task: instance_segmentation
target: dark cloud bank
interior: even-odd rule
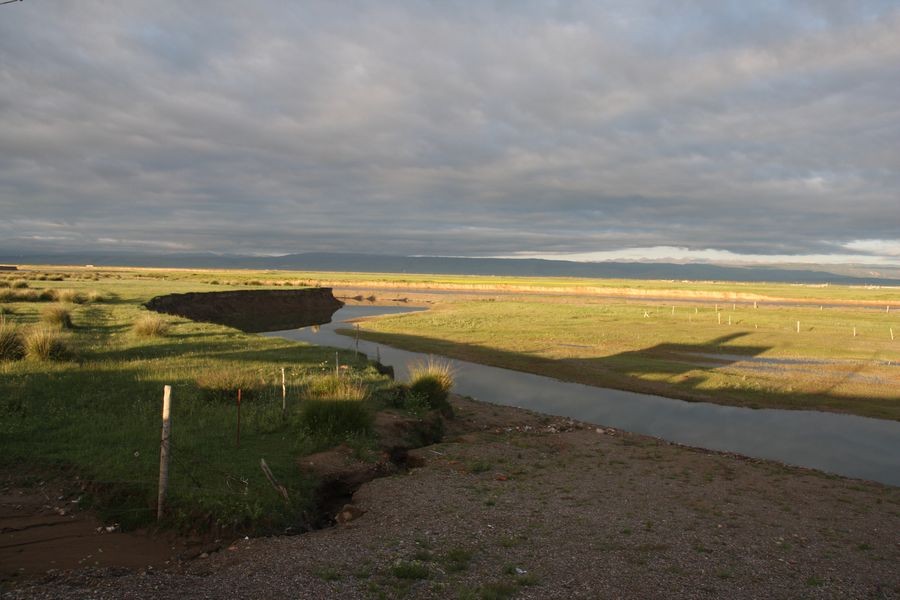
[[[292,3],[256,2],[51,3],[28,0],[0,7],[0,249],[46,251],[114,250],[272,254],[315,251],[482,256],[595,252],[660,246],[761,255],[855,254],[873,261],[900,262],[900,15],[892,2],[627,2]]]

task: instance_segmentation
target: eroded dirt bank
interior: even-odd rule
[[[409,471],[365,483],[353,496],[354,518],[343,525],[298,536],[239,540],[225,550],[163,571],[77,570],[6,590],[8,598],[396,598],[900,598],[900,489],[765,462],[681,447],[645,437],[456,397],[453,401],[457,414],[442,442],[410,452]]]
[[[330,322],[332,314],[344,304],[334,297],[331,288],[312,288],[295,290],[243,290],[220,292],[197,292],[159,296],[152,299],[144,305],[150,310],[185,317],[196,321],[211,322],[230,326],[249,332],[273,331],[303,327]]]

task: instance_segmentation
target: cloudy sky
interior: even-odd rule
[[[763,259],[900,263],[900,5],[895,1],[600,1],[242,2],[168,1],[136,2],[26,0],[0,6],[0,249],[201,251],[265,254],[322,251],[471,256],[549,256],[581,259],[634,258]]]

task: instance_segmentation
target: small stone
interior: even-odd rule
[[[338,524],[346,524],[362,516],[366,511],[360,508],[350,504],[345,504],[341,511],[336,515],[335,519]]]

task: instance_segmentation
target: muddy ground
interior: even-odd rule
[[[455,398],[456,414],[443,441],[411,452],[410,469],[363,484],[353,496],[344,524],[298,536],[230,540],[217,552],[153,566],[71,563],[35,578],[4,582],[3,598],[596,598],[900,598],[900,489],[736,456],[690,449],[649,438],[514,409]]]

